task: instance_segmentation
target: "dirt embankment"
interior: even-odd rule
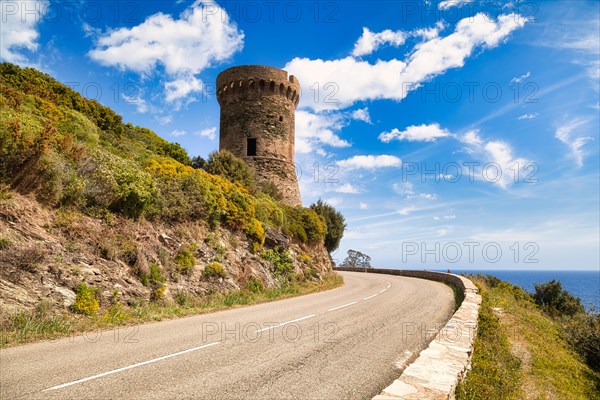
[[[121,301],[131,305],[149,301],[157,293],[151,282],[159,273],[164,289],[160,292],[161,301],[170,301],[179,293],[202,295],[237,290],[259,280],[265,288],[280,285],[274,274],[273,263],[260,257],[261,249],[253,253],[252,244],[242,232],[234,232],[219,228],[212,230],[202,221],[191,223],[172,224],[144,221],[134,221],[109,214],[95,218],[75,212],[45,208],[32,198],[10,191],[4,192],[0,202],[0,308],[5,312],[33,308],[42,301],[48,301],[56,310],[70,307],[76,296],[74,289],[83,282],[97,289],[102,305],[110,304],[114,292],[118,290]],[[329,257],[323,245],[312,246],[295,243],[280,232],[270,229],[267,233],[266,248],[277,247],[289,250],[296,276],[317,280],[331,269]],[[216,263],[222,266],[223,272],[219,274],[203,273],[207,267]]]

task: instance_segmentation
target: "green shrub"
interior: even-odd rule
[[[316,203],[311,205],[310,209],[314,210],[325,221],[326,227],[326,233],[324,241],[325,246],[330,253],[337,249],[342,238],[346,227],[345,220],[342,214],[335,210],[335,208],[319,199]]]
[[[291,278],[294,270],[293,265],[293,261],[289,254],[288,250],[282,250],[277,247],[273,249],[264,250],[261,254],[261,257],[266,260],[270,261],[272,266],[272,270],[275,276],[280,277],[284,277]]]
[[[10,239],[5,237],[0,237],[0,250],[4,250],[8,248],[11,244],[12,243]]]
[[[29,176],[24,179],[30,180],[23,184],[33,187],[37,187],[37,200],[50,206],[57,206],[63,197],[63,182],[65,178],[67,167],[64,160],[60,155],[53,151],[50,151],[46,154],[41,155],[36,164],[30,172]]]
[[[186,150],[182,148],[179,143],[172,143],[166,142],[160,147],[159,154],[165,155],[174,159],[182,164],[187,165],[191,165],[191,161],[189,156]]]
[[[254,188],[255,184],[254,174],[246,162],[226,150],[222,150],[209,154],[206,166],[206,171],[214,175],[217,175],[227,179],[230,181],[239,183],[247,188]]]
[[[571,318],[567,318],[563,323],[563,335],[569,343],[584,359],[589,366],[596,371],[600,373],[600,314],[578,314]]]
[[[138,165],[135,162],[106,153],[97,152],[96,157],[100,162],[105,164],[106,179],[110,181],[116,193],[116,198],[110,206],[115,211],[123,212],[124,214],[137,219],[150,209],[155,193],[155,189],[154,182],[151,176]]]
[[[106,311],[105,316],[104,314],[104,319],[112,323],[120,323],[125,321],[129,319],[129,316],[123,312],[123,309],[119,299],[119,291],[115,289],[112,294],[111,299],[111,305]]]
[[[75,300],[71,307],[72,311],[89,316],[96,314],[99,309],[100,305],[99,301],[96,297],[97,291],[95,288],[87,286],[85,283],[81,283],[75,290],[76,294]]]
[[[264,286],[262,281],[258,278],[254,277],[250,277],[247,281],[246,284],[246,288],[252,292],[253,293],[260,293],[264,290]]]
[[[573,296],[568,292],[562,289],[560,281],[553,280],[549,282],[535,285],[535,292],[533,296],[534,301],[545,311],[552,316],[566,315],[571,316],[585,312],[585,309],[581,303],[580,299]]]
[[[186,292],[181,290],[179,291],[178,291],[174,297],[176,303],[181,306],[184,307],[188,305],[189,305],[190,301],[189,294]]]
[[[154,263],[149,263],[149,273],[141,272],[139,274],[140,280],[143,285],[151,288],[151,294],[150,298],[154,301],[160,300],[163,298],[166,287],[165,283],[166,279],[163,275],[161,269],[158,265]]]
[[[258,189],[261,193],[270,197],[276,201],[280,203],[283,199],[283,195],[275,183],[267,181],[261,181],[258,185]]]
[[[310,209],[301,207],[283,206],[284,212],[284,232],[289,235],[293,236],[301,242],[314,244],[321,243],[324,239],[327,229],[324,221],[316,212]]]
[[[203,276],[207,278],[218,277],[224,278],[227,276],[226,272],[221,264],[217,262],[214,262],[209,264],[204,268],[203,272]]]
[[[284,218],[284,213],[282,209],[278,203],[271,197],[265,194],[259,193],[256,197],[256,218],[261,222],[267,226],[270,226],[275,228],[279,228],[283,226]]]
[[[263,227],[261,223],[256,219],[251,219],[246,228],[246,233],[253,242],[258,243],[261,247],[264,243],[265,239],[265,232]]]
[[[194,266],[196,265],[196,261],[195,254],[197,250],[197,245],[194,243],[190,244],[181,246],[175,258],[175,263],[176,261],[178,271],[183,274],[190,274],[193,270]]]
[[[166,290],[166,285],[161,285],[161,286],[154,288],[151,294],[151,300],[154,301],[159,301],[163,299],[164,298],[164,294]]]
[[[99,144],[99,135],[97,126],[89,120],[89,119],[79,112],[65,107],[60,107],[65,117],[59,126],[59,131],[64,132],[73,132],[78,140],[92,146]]]
[[[234,229],[244,229],[246,225],[255,215],[255,202],[246,189],[239,185],[228,181],[218,176],[210,175],[204,171],[185,166],[172,160],[150,160],[146,169],[158,182],[158,193],[156,201],[157,213],[165,219],[179,220],[179,221],[202,218],[207,221],[212,228],[222,223]]]

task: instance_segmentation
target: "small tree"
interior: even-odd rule
[[[191,166],[196,169],[199,169],[206,170],[207,166],[207,162],[203,157],[199,156],[195,156],[191,158]]]
[[[209,173],[221,176],[233,182],[237,182],[246,187],[252,189],[255,187],[255,179],[254,174],[246,162],[230,153],[230,151],[222,150],[217,152],[212,152],[209,156],[207,161],[205,170]]]
[[[581,303],[581,300],[563,289],[560,281],[553,280],[549,282],[535,285],[535,293],[533,297],[536,303],[542,307],[547,313],[553,316],[563,315],[567,315],[571,316],[585,312],[585,309]]]
[[[332,206],[319,199],[316,203],[309,207],[322,217],[325,222],[327,227],[327,231],[324,242],[325,246],[329,253],[333,252],[338,248],[346,227],[345,220],[342,214],[339,212]]]
[[[347,256],[344,261],[342,265],[347,267],[362,268],[372,268],[370,261],[371,261],[371,257],[359,251],[351,249],[347,251]]]

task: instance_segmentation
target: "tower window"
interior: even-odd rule
[[[256,139],[254,138],[247,138],[247,156],[256,156]]]
[[[283,116],[279,116],[279,121],[282,122],[283,122]]]

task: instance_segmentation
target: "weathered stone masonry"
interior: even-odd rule
[[[221,107],[220,124],[220,150],[227,150],[246,161],[253,169],[259,182],[266,181],[274,183],[282,193],[284,203],[292,205],[301,205],[301,201],[294,163],[295,121],[295,110],[300,98],[300,84],[294,76],[288,76],[287,72],[273,67],[254,65],[232,67],[220,73],[217,78],[217,98]]]

